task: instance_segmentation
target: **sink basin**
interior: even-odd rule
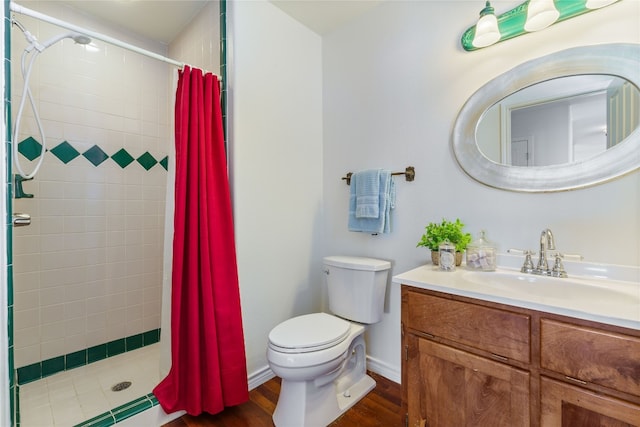
[[[462,274],[462,279],[483,289],[487,288],[497,291],[506,296],[516,296],[525,295],[539,300],[543,302],[588,303],[624,306],[630,305],[640,307],[640,295],[639,288],[621,284],[617,282],[574,278],[558,278],[511,272],[494,272],[490,273],[484,272],[467,271]]]

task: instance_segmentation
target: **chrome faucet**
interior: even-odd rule
[[[551,271],[549,268],[547,260],[547,250],[555,250],[555,244],[553,235],[550,229],[547,228],[542,231],[540,238],[540,248],[539,259],[536,267],[533,272],[534,274],[545,275],[551,275]]]
[[[543,230],[540,236],[540,250],[538,264],[534,267],[532,260],[532,256],[535,252],[530,250],[514,249],[510,249],[506,252],[513,253],[517,253],[525,255],[525,260],[521,270],[522,273],[541,275],[562,278],[566,278],[567,274],[562,261],[565,257],[570,259],[581,260],[584,258],[580,255],[574,254],[564,254],[556,251],[554,236],[549,228]],[[555,251],[549,254],[555,258],[554,264],[551,269],[547,259],[548,251]]]

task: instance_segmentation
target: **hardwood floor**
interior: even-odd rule
[[[273,378],[250,392],[250,401],[235,407],[231,407],[216,415],[204,414],[196,417],[185,415],[165,425],[164,427],[273,427],[274,425],[271,417],[276,405],[280,389],[280,378]],[[377,382],[376,388],[344,414],[331,424],[330,427],[399,427],[403,425],[404,418],[401,413],[401,386],[394,382],[374,373],[369,373]]]

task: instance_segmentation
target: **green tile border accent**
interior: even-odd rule
[[[41,372],[43,377],[48,376],[61,371],[65,370],[65,356],[60,356],[55,358],[49,359],[42,362],[42,367]]]
[[[124,169],[135,161],[143,168],[148,171],[158,164],[167,171],[168,169],[168,156],[166,155],[159,161],[150,153],[146,151],[136,158],[130,153],[126,149],[122,148],[110,156],[100,147],[96,145],[81,153],[67,141],[64,141],[53,148],[47,151],[63,163],[67,164],[76,158],[82,156],[93,165],[97,167],[104,163],[109,158]],[[31,161],[39,157],[41,152],[41,144],[34,138],[30,136],[20,142],[18,151],[24,157]],[[8,159],[8,164],[12,160]]]
[[[149,409],[159,404],[153,393],[149,393],[113,409],[74,426],[75,427],[108,427],[125,420]]]
[[[149,331],[95,346],[82,350],[21,367],[16,370],[17,374],[17,384],[25,384],[67,370],[82,366],[149,345],[159,342],[160,333],[160,329],[155,329]]]
[[[5,227],[7,242],[6,256],[7,260],[7,286],[5,292],[7,292],[8,340],[8,350],[9,401],[10,421],[12,425],[19,425],[20,420],[19,413],[19,401],[17,379],[14,362],[13,303],[13,273],[12,269],[13,257],[12,243],[13,237],[13,228],[11,224],[12,210],[12,200],[13,194],[11,164],[12,166],[12,146],[11,135],[12,123],[11,119],[12,115],[11,96],[11,32],[9,0],[4,0],[3,28],[4,34],[4,83],[3,102],[4,108],[3,117],[6,128],[3,141],[6,151],[5,161],[6,169],[6,175],[3,182],[6,187],[6,208]]]
[[[111,412],[106,412],[76,425],[75,427],[104,427],[111,426],[115,424],[115,419]]]

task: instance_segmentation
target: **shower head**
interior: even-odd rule
[[[76,44],[86,45],[87,44],[91,43],[92,39],[86,35],[77,33],[73,33],[72,39],[74,40]]]
[[[85,45],[91,42],[91,40],[88,36],[81,34],[73,32],[62,34],[55,36],[49,40],[46,41],[41,44],[42,50],[47,48],[61,40],[66,38],[70,38],[74,40],[74,42],[78,44]]]
[[[16,25],[24,34],[29,46],[25,49],[29,52],[35,49],[40,52],[41,52],[61,40],[68,38],[73,39],[76,44],[86,45],[91,43],[91,38],[81,33],[71,32],[60,34],[42,43],[39,43],[35,36],[32,35],[21,23],[14,19],[11,20],[12,24]]]

